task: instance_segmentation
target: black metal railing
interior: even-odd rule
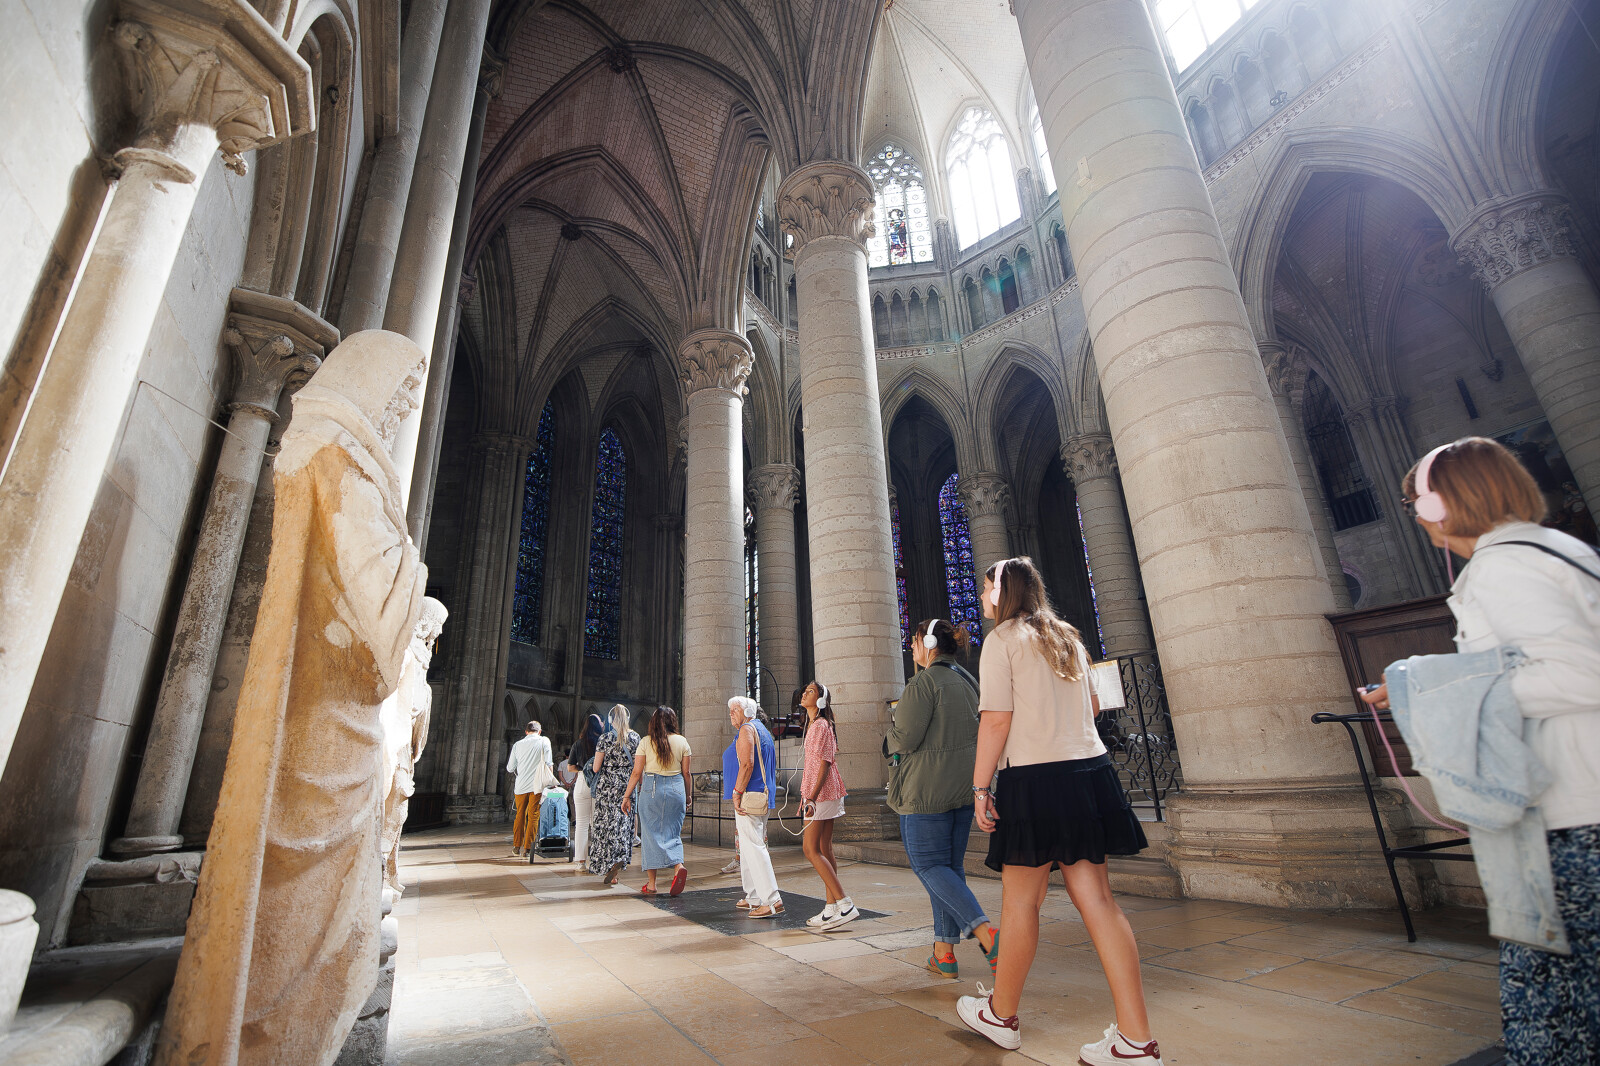
[[[1163,804],[1169,794],[1182,789],[1182,773],[1159,662],[1153,652],[1116,658],[1122,686],[1124,707],[1105,709],[1097,720],[1100,735],[1115,765],[1127,796],[1134,807],[1150,809],[1156,821],[1164,820]]]
[[[736,840],[735,815],[731,800],[723,800],[723,774],[720,770],[691,773],[693,800],[688,816],[686,837],[689,842],[719,847],[734,844]]]

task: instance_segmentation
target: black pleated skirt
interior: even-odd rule
[[[1006,865],[1037,867],[1055,863],[1066,865],[1085,860],[1103,864],[1109,855],[1134,855],[1149,845],[1141,826],[1129,804],[1109,755],[1104,754],[1090,758],[1012,767],[1001,770],[994,799],[999,815],[985,862],[989,868],[998,872]]]

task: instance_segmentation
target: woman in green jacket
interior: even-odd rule
[[[952,980],[959,976],[952,945],[960,939],[976,936],[993,969],[997,955],[997,935],[965,880],[964,860],[974,814],[973,799],[969,786],[975,758],[979,719],[977,682],[954,659],[970,640],[966,631],[941,618],[919,624],[911,639],[913,659],[921,669],[905,689],[895,709],[883,750],[894,762],[887,803],[900,817],[902,839],[913,869],[930,895],[936,941],[927,968]]]

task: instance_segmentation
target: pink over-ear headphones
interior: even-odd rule
[[[991,603],[995,608],[999,608],[1001,595],[1003,574],[1006,562],[1002,560],[996,567],[992,588],[989,597]]]
[[[1416,499],[1413,505],[1417,516],[1429,522],[1442,523],[1447,518],[1448,510],[1442,495],[1436,491],[1430,490],[1428,479],[1429,472],[1436,458],[1444,451],[1454,446],[1454,442],[1437,447],[1426,454],[1418,465],[1415,478]]]

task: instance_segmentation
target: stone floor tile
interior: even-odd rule
[[[1394,984],[1397,980],[1395,975],[1352,967],[1336,965],[1314,960],[1308,960],[1246,979],[1246,983],[1327,1002],[1337,1002],[1374,989]]]
[[[1292,965],[1302,961],[1299,957],[1239,947],[1223,943],[1212,943],[1189,949],[1173,951],[1161,955],[1151,964],[1228,981],[1236,981]]]
[[[1140,943],[1175,949],[1189,948],[1208,943],[1213,943],[1249,935],[1279,930],[1285,927],[1256,921],[1237,920],[1226,917],[1207,917],[1136,932],[1136,938]]]
[[[528,989],[539,1012],[548,1021],[555,1024],[639,1011],[648,1004],[619,979],[600,968],[581,977],[541,983],[537,967],[514,967],[513,971]]]
[[[856,957],[827,960],[815,963],[817,969],[880,995],[890,994],[916,988],[948,983],[950,979],[932,973],[924,967],[879,953],[875,953]],[[988,971],[985,965],[980,974],[987,978]]]
[[[551,1030],[575,1063],[591,1063],[615,1066],[703,1066],[717,1062],[654,1011],[645,1010],[608,1019],[606,1024],[593,1024],[581,1021],[554,1025]]]
[[[790,958],[801,962],[814,963],[876,953],[880,950],[858,940],[842,939],[789,946],[776,946],[776,950]]]
[[[1416,998],[1451,1004],[1485,1012],[1499,1012],[1499,989],[1498,980],[1456,970],[1430,972],[1395,986],[1394,992]]]
[[[723,1066],[771,1066],[775,1063],[794,1064],[798,1066],[868,1066],[870,1060],[864,1058],[840,1044],[814,1033],[801,1039],[740,1053],[724,1054],[718,1057]]]
[[[1459,1032],[1475,1034],[1485,1039],[1486,1044],[1500,1039],[1502,1032],[1501,1020],[1498,1011],[1492,1013],[1405,995],[1396,990],[1386,989],[1360,995],[1345,1002],[1343,1006],[1402,1019],[1423,1022]]]
[[[905,1007],[896,1006],[845,1017],[811,1023],[811,1028],[873,1063],[894,1066],[916,1063],[920,1066],[943,1066],[949,1064],[1027,1062],[1022,1054],[1001,1052],[984,1038],[959,1026],[951,1010],[951,1023],[929,1025],[924,1015]]]
[[[1412,977],[1450,966],[1449,960],[1436,956],[1402,951],[1386,946],[1348,948],[1321,956],[1320,961],[1327,963],[1394,974],[1400,977]]]

